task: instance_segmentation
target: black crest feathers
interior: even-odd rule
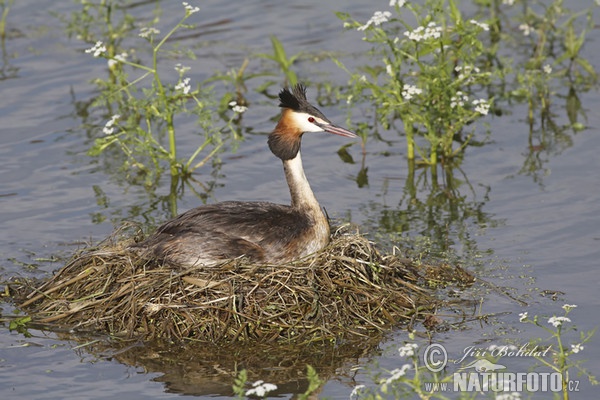
[[[302,84],[298,84],[293,87],[291,92],[288,88],[283,88],[279,94],[280,102],[280,107],[284,108],[288,108],[296,111],[300,111],[301,109],[305,108],[308,103],[306,96],[306,87]]]
[[[328,122],[328,119],[315,107],[308,102],[306,95],[306,88],[302,83],[298,83],[290,90],[287,88],[282,89],[279,95],[280,102],[279,106],[283,108],[287,108],[294,111],[307,113],[316,117],[318,117]]]

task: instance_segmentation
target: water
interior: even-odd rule
[[[529,174],[521,171],[530,153],[525,109],[514,107],[510,117],[490,118],[492,144],[468,150],[462,168],[474,191],[463,185],[459,190],[471,205],[479,204],[486,221],[465,215],[460,226],[452,226],[446,236],[458,254],[468,256],[473,250],[456,238],[466,234],[470,246],[486,256],[481,264],[470,266],[484,279],[526,300],[527,308],[495,290],[483,295],[482,313],[510,313],[490,319],[490,324],[469,323],[462,329],[436,334],[435,341],[444,344],[455,357],[467,346],[498,343],[509,337],[521,344],[528,337],[547,337],[540,329],[518,323],[518,313],[528,311],[530,315],[561,315],[564,302],[578,305],[571,315],[580,332],[594,329],[600,316],[597,290],[600,280],[597,268],[600,257],[599,196],[600,95],[596,89],[579,95],[586,113],[586,131],[566,133],[567,141],[552,143],[534,155],[541,165]],[[48,15],[48,10],[64,15],[78,8],[76,3],[20,0],[10,10],[1,82],[0,123],[0,272],[2,276],[39,275],[60,267],[58,263],[41,262],[39,258],[70,254],[81,241],[102,239],[123,218],[141,219],[147,210],[157,220],[167,215],[160,200],[151,201],[143,189],[130,186],[84,155],[89,143],[81,124],[87,121],[81,105],[95,94],[91,79],[105,76],[105,62],[82,54],[87,45],[67,38],[58,20]],[[216,372],[218,361],[194,366],[182,356],[179,368],[161,362],[167,355],[130,352],[127,357],[101,350],[93,352],[73,348],[79,343],[59,340],[56,335],[33,330],[34,338],[27,338],[0,325],[0,394],[30,398],[171,398],[183,392],[200,396],[226,396],[228,388]],[[207,78],[214,71],[237,67],[248,53],[270,52],[269,34],[277,35],[289,53],[331,51],[358,53],[369,48],[356,33],[343,33],[333,11],[346,11],[363,20],[369,19],[374,7],[358,0],[339,5],[335,2],[313,1],[291,6],[256,0],[241,4],[204,1],[197,21],[204,26],[192,39],[181,39],[181,45],[193,48],[199,59],[189,63],[191,80]],[[399,222],[392,217],[408,207],[405,199],[407,174],[403,138],[388,132],[393,148],[373,140],[367,147],[368,186],[358,187],[356,180],[361,165],[344,163],[336,154],[344,139],[318,135],[306,137],[302,145],[306,172],[319,199],[331,215],[350,220],[372,233]],[[265,133],[272,129],[273,104],[265,104],[264,97],[248,92],[251,107],[244,116],[244,126],[251,131],[235,154],[226,154],[216,179],[207,176],[210,171],[201,171],[200,178],[216,182],[209,201],[245,199],[285,202],[289,201],[280,164],[265,148]],[[341,364],[331,363],[320,395],[346,399],[356,383],[371,382],[368,370],[395,369],[404,363],[395,350],[407,339],[405,331],[395,332],[380,345],[380,351],[360,355]],[[330,62],[314,63],[302,61],[297,65],[300,77],[344,83],[348,77]],[[587,344],[581,357],[592,374],[600,369],[600,348],[597,337]],[[600,65],[598,28],[592,31],[584,53],[593,65]],[[160,27],[168,27],[181,16],[180,3],[167,7],[165,2]],[[335,105],[321,108],[329,118],[343,125],[347,114]],[[188,191],[178,204],[182,211],[199,204],[198,198]],[[132,12],[143,20],[151,19],[153,6],[141,4]],[[302,381],[290,380],[280,394],[302,392]],[[532,360],[511,361],[515,370],[525,371],[533,365]],[[582,396],[590,398],[599,391],[582,380]],[[556,301],[540,295],[544,289],[565,292]],[[182,147],[195,145],[195,136],[182,137]],[[194,132],[192,120],[177,128],[182,132]],[[568,124],[562,107],[554,122]],[[421,221],[414,221],[412,235],[424,229]],[[38,272],[22,267],[21,263],[38,264]],[[249,71],[259,71],[261,61],[253,60]],[[360,160],[359,147],[349,149],[355,160]],[[363,367],[352,381],[352,365]],[[158,197],[168,195],[167,185],[158,190]],[[482,292],[464,293],[476,300]]]

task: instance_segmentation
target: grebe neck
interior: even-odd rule
[[[285,175],[289,187],[291,198],[291,206],[294,208],[310,212],[314,214],[323,215],[321,208],[313,192],[305,175],[302,163],[300,150],[299,150],[294,158],[283,160]]]

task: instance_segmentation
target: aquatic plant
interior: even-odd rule
[[[122,22],[116,25],[121,29],[113,29],[112,14],[114,3],[110,1],[95,6],[94,10],[104,16],[107,23],[107,42],[96,40],[93,46],[84,51],[90,55],[108,59],[109,78],[94,80],[102,92],[94,104],[108,111],[109,117],[102,129],[102,135],[96,138],[87,154],[98,157],[113,147],[119,149],[125,157],[122,170],[133,176],[142,175],[146,177],[146,185],[152,185],[160,175],[166,162],[172,178],[188,177],[193,171],[207,163],[222,147],[229,132],[231,137],[237,137],[233,120],[246,110],[246,106],[228,101],[229,115],[223,123],[216,120],[218,104],[210,88],[201,84],[193,84],[188,74],[190,68],[177,61],[173,66],[179,77],[176,82],[168,83],[164,76],[164,69],[159,69],[159,63],[164,61],[161,56],[165,51],[164,46],[179,29],[191,28],[186,22],[191,16],[199,12],[199,8],[183,2],[184,16],[164,35],[154,25],[158,17],[150,24],[139,29],[138,36],[150,45],[151,59],[148,66],[132,57],[140,52],[121,48],[121,38],[132,31],[126,28],[133,24],[130,16],[123,17]],[[198,147],[182,160],[178,153],[175,119],[180,114],[195,114],[202,138]],[[142,72],[140,76],[133,79],[128,76],[134,72]],[[87,35],[79,35],[89,39],[97,36],[86,31]]]
[[[418,153],[423,160],[433,166],[437,165],[440,158],[448,160],[461,152],[468,144],[474,132],[463,137],[466,126],[489,113],[493,100],[479,92],[479,88],[489,83],[493,77],[492,72],[480,68],[487,56],[487,52],[480,36],[489,29],[488,23],[464,19],[455,1],[428,0],[423,5],[401,2],[391,2],[396,15],[389,11],[378,11],[365,23],[354,20],[348,14],[338,13],[347,29],[354,29],[364,34],[363,40],[373,44],[373,53],[382,60],[375,65],[365,66],[357,72],[348,70],[338,61],[339,65],[348,71],[350,78],[347,101],[352,104],[366,99],[374,104],[378,122],[388,130],[398,118],[402,121],[406,137],[408,159],[413,161]],[[411,11],[416,22],[412,25],[404,14]],[[418,142],[418,137],[426,138],[426,144]],[[452,145],[459,141],[458,148]]]

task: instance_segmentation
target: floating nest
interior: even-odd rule
[[[318,341],[349,340],[381,334],[393,327],[426,317],[440,303],[427,288],[426,281],[441,278],[435,271],[443,271],[449,281],[460,275],[453,273],[458,267],[425,265],[390,254],[382,254],[363,236],[338,230],[327,247],[318,253],[295,262],[281,265],[248,265],[243,259],[235,260],[211,268],[197,267],[184,269],[143,259],[128,248],[134,239],[119,240],[117,234],[94,247],[81,250],[49,280],[37,284],[29,283],[19,288],[17,297],[19,308],[29,315],[33,323],[81,332],[98,332],[117,337],[151,340],[171,340],[192,339],[216,343],[289,341],[297,343]]]

